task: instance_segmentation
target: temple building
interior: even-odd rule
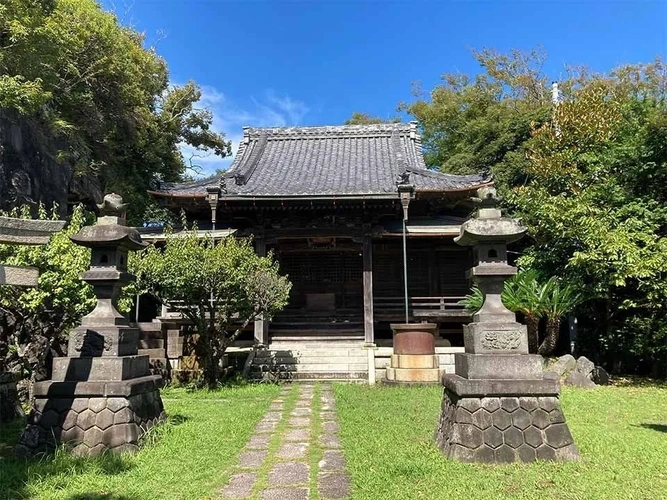
[[[212,231],[214,237],[253,237],[258,254],[271,251],[293,284],[288,307],[270,321],[258,321],[242,342],[266,346],[265,351],[284,358],[293,357],[295,366],[287,369],[302,378],[315,377],[375,379],[374,369],[383,367],[391,351],[392,336],[389,323],[405,322],[403,255],[403,203],[409,203],[406,225],[408,320],[439,323],[437,344],[443,370],[453,369],[453,352],[463,351],[462,325],[471,320],[458,302],[471,288],[465,272],[473,265],[471,251],[452,242],[472,210],[471,196],[490,181],[479,175],[459,176],[430,171],[425,164],[416,122],[406,123],[320,127],[244,128],[244,135],[230,169],[219,175],[190,183],[164,184],[150,194],[164,206],[185,213],[203,231]],[[320,368],[308,363],[310,351],[326,361]],[[142,232],[146,241],[160,236]],[[327,358],[323,354],[325,348],[337,355]]]

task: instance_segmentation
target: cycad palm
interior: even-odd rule
[[[566,314],[572,311],[581,301],[581,295],[575,289],[568,285],[563,284],[559,279],[552,277],[543,286],[542,303],[547,320],[547,328],[546,335],[538,350],[538,353],[545,356],[552,354],[558,341],[561,319]]]

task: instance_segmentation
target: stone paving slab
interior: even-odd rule
[[[339,471],[345,469],[345,460],[341,451],[339,450],[325,450],[323,454],[323,458],[318,464],[321,471]]]
[[[332,411],[322,411],[320,414],[320,418],[324,421],[330,420],[334,420],[336,417],[336,413]]]
[[[311,408],[296,408],[291,412],[291,416],[300,417],[309,416],[313,413]]]
[[[234,473],[230,478],[229,482],[221,491],[223,498],[230,499],[242,499],[251,498],[252,490],[257,478],[257,473],[253,472]]]
[[[309,488],[277,488],[275,489],[268,489],[261,492],[261,500],[309,500]]]
[[[251,437],[251,438],[246,445],[246,449],[263,450],[268,449],[269,443],[271,439],[272,435],[269,433],[262,434],[257,434]]]
[[[288,430],[283,439],[287,442],[308,442],[310,435],[310,430],[306,428],[297,428]]]
[[[318,489],[321,496],[324,500],[345,499],[350,495],[350,486],[349,475],[344,472],[320,472],[318,475]]]
[[[302,484],[307,484],[309,481],[309,467],[306,463],[294,462],[276,463],[273,468],[269,471],[268,478],[268,483],[270,487],[281,486],[288,486]]]
[[[277,411],[270,411],[265,414],[265,415],[262,420],[262,422],[275,422],[280,421],[281,417],[281,412]]]
[[[308,448],[308,443],[284,443],[278,451],[277,453],[277,457],[283,459],[301,459],[305,458]]]
[[[255,433],[271,433],[276,429],[278,422],[260,422],[256,427],[255,429]]]
[[[322,434],[320,437],[320,441],[321,445],[325,448],[334,449],[338,449],[342,447],[339,439],[336,434]]]
[[[242,452],[239,456],[239,467],[246,469],[255,469],[260,468],[262,464],[266,458],[268,454],[268,450],[255,450],[251,451],[246,451]]]
[[[313,421],[309,418],[305,417],[291,417],[288,423],[292,427],[309,427]]]
[[[322,423],[322,426],[324,433],[328,434],[332,434],[338,432],[339,428],[339,426],[337,422],[333,421],[326,421]]]

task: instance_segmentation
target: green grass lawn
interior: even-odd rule
[[[271,400],[277,396],[279,387],[270,385],[250,385],[211,391],[189,393],[182,389],[165,390],[162,394],[169,420],[167,424],[156,428],[156,432],[147,438],[148,443],[137,455],[107,456],[96,459],[82,459],[60,452],[52,459],[26,461],[11,458],[11,446],[21,429],[17,425],[0,431],[0,499],[96,500],[191,499],[214,498],[216,490],[226,483],[237,455],[248,440],[256,424],[267,410]]]
[[[342,440],[353,485],[352,499],[535,499],[667,499],[667,386],[621,387],[601,387],[591,390],[565,388],[561,400],[571,431],[582,455],[582,461],[574,463],[539,462],[532,464],[489,466],[459,463],[444,458],[435,447],[433,439],[442,395],[441,387],[416,388],[372,387],[340,384],[335,386]]]

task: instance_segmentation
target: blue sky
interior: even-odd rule
[[[395,117],[398,102],[411,100],[412,82],[420,82],[424,89],[431,89],[445,72],[477,73],[479,68],[469,49],[493,48],[504,51],[514,48],[528,50],[540,45],[549,55],[545,71],[554,81],[564,74],[564,65],[583,64],[597,71],[606,71],[622,63],[646,62],[667,52],[667,0],[657,1],[499,1],[294,0],[103,0],[103,7],[114,10],[122,22],[146,33],[147,41],[168,61],[172,82],[181,83],[193,79],[204,88],[204,103],[214,111],[216,128],[237,144],[243,125],[272,126],[342,124],[355,110],[382,117]],[[210,157],[195,160],[209,172],[230,164]]]

